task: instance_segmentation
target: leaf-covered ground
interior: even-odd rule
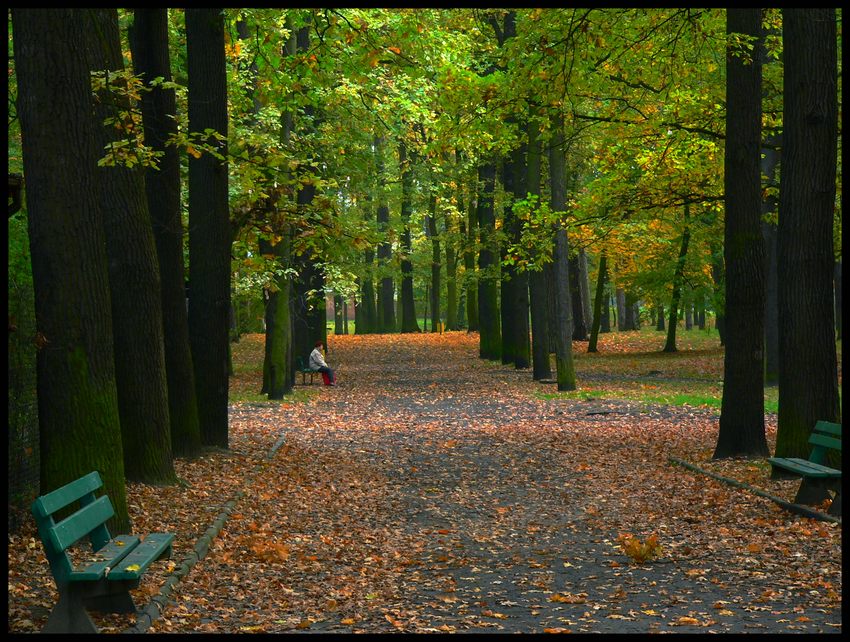
[[[207,553],[176,587],[167,606],[148,632],[802,632],[841,633],[841,525],[811,520],[786,512],[767,499],[669,463],[670,455],[792,501],[798,482],[771,480],[764,460],[710,461],[719,423],[716,408],[653,404],[618,392],[625,381],[656,387],[675,380],[686,388],[722,379],[722,349],[679,341],[680,353],[658,356],[662,339],[646,332],[601,336],[599,355],[582,354],[586,344],[575,343],[579,385],[608,390],[607,396],[546,397],[555,386],[531,381],[531,372],[477,359],[477,335],[447,334],[330,337],[329,362],[338,370],[339,387],[300,387],[293,403],[242,401],[231,406],[231,450],[176,464],[188,487],[127,486],[134,532],[165,531],[177,533],[172,561],[155,563],[133,595],[140,606],[150,601],[231,499],[239,499]],[[57,597],[31,519],[24,531],[9,536],[9,632],[39,631]],[[259,388],[263,337],[248,336],[236,345],[232,399],[251,399]],[[661,551],[639,564],[624,552],[628,535],[637,546],[654,536]],[[134,623],[134,616],[93,616],[104,632],[122,632]],[[771,449],[775,439],[775,416],[766,416]]]

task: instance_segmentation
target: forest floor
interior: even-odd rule
[[[234,346],[235,375],[231,383],[230,448],[174,464],[186,486],[162,487],[127,484],[134,532],[168,531],[176,534],[172,560],[154,563],[133,595],[140,608],[151,601],[231,501],[226,518],[204,557],[175,585],[162,614],[143,630],[153,633],[204,632],[366,632],[841,633],[842,525],[790,514],[772,501],[670,462],[672,456],[792,502],[799,481],[772,479],[765,459],[711,461],[720,416],[716,407],[660,403],[666,395],[714,386],[722,379],[722,347],[697,331],[680,334],[678,353],[661,354],[662,332],[600,334],[599,354],[587,355],[585,343],[575,343],[579,392],[558,396],[553,384],[533,382],[530,371],[478,359],[477,335],[462,333],[329,337],[328,361],[338,372],[339,387],[301,386],[283,404],[259,397],[263,336],[249,334]],[[57,597],[32,519],[9,537],[9,633],[40,631]],[[135,615],[92,615],[102,632],[119,633],[135,625]],[[657,541],[656,556],[641,562],[626,554]],[[768,412],[765,423],[771,452],[775,444],[776,416]]]

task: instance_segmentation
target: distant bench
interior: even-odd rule
[[[824,421],[818,421],[813,430],[808,443],[813,446],[808,460],[797,458],[769,458],[768,460],[772,466],[788,471],[802,477],[801,484],[794,502],[800,504],[817,504],[830,497],[830,489],[836,493],[827,513],[837,516],[841,516],[841,497],[840,493],[841,471],[826,465],[829,450],[841,451],[841,425]]]
[[[310,385],[314,384],[313,383],[313,379],[314,375],[319,374],[317,370],[314,370],[308,367],[304,364],[304,360],[300,357],[296,357],[296,368],[298,373],[301,374],[302,380],[302,385],[306,385],[306,375],[310,375]]]
[[[85,609],[111,613],[134,613],[136,609],[129,591],[139,585],[141,577],[152,562],[170,556],[174,535],[167,533],[151,533],[142,539],[137,535],[120,535],[112,538],[105,524],[115,513],[108,496],[96,498],[94,492],[103,486],[99,473],[95,471],[36,499],[32,506],[39,533],[51,571],[59,592],[59,598],[42,632],[47,633],[98,633],[97,628]],[[85,551],[85,559],[75,565],[67,550],[86,536],[90,539],[92,552]],[[79,509],[57,523],[52,514],[74,506],[79,499]]]

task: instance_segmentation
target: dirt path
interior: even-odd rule
[[[705,436],[717,418],[708,412],[620,403],[540,401],[529,373],[478,360],[475,342],[451,334],[440,337],[347,337],[331,341],[330,363],[338,369],[339,388],[323,388],[315,403],[287,406],[273,413],[265,409],[233,408],[235,424],[263,426],[283,445],[251,484],[208,555],[176,590],[164,615],[168,631],[439,632],[711,632],[841,632],[841,607],[825,586],[840,586],[840,560],[830,559],[814,536],[771,547],[770,532],[796,520],[767,501],[670,466],[665,458],[708,447]],[[645,564],[633,564],[616,541],[621,532],[659,536],[662,556]],[[812,586],[810,578],[795,577],[796,564],[809,568],[813,560],[823,568],[824,586]]]

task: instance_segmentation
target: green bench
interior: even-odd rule
[[[152,562],[170,556],[174,534],[152,533],[143,538],[136,535],[121,535],[112,538],[105,524],[115,513],[108,496],[95,497],[95,491],[103,486],[100,474],[95,471],[36,499],[31,506],[47,559],[60,597],[42,632],[47,633],[98,633],[97,628],[85,609],[110,613],[135,613],[136,609],[129,591],[139,585],[141,577]],[[53,514],[69,508],[76,511],[57,522]],[[73,545],[87,536],[90,541],[91,551]]]
[[[313,383],[313,379],[314,375],[319,374],[318,371],[312,369],[306,366],[302,357],[296,357],[296,366],[297,372],[301,375],[302,381],[302,385],[306,385],[306,376],[309,375],[310,377],[310,385],[314,384]]]
[[[769,458],[768,460],[772,466],[792,473],[803,478],[794,503],[803,504],[817,504],[832,496],[829,491],[834,491],[835,495],[827,513],[837,516],[841,516],[841,470],[835,469],[826,465],[829,450],[841,451],[841,425],[824,421],[817,421],[809,440],[812,449],[808,460],[797,458]]]

